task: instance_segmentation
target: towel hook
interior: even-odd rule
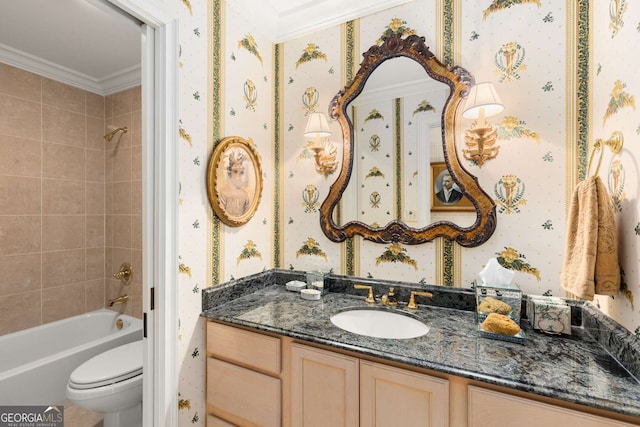
[[[599,156],[598,161],[594,175],[597,175],[601,164],[604,146],[608,146],[613,154],[618,154],[621,150],[623,145],[624,139],[623,135],[621,131],[614,131],[609,139],[605,140],[599,138],[594,141],[593,149],[590,156],[587,169],[587,176],[589,176],[589,172],[591,168],[592,163],[594,154],[599,150]]]

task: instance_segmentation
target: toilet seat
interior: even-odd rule
[[[97,388],[131,379],[142,374],[143,357],[142,352],[143,352],[142,341],[140,340],[117,347],[100,354],[88,360],[75,369],[72,373],[69,380],[69,387],[80,390]]]

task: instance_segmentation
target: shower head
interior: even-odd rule
[[[104,139],[108,142],[110,142],[115,135],[116,134],[120,131],[124,132],[122,133],[126,133],[128,132],[128,128],[126,126],[124,127],[120,127],[112,131],[105,135],[104,134]]]

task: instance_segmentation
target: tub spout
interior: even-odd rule
[[[126,303],[129,299],[128,295],[124,295],[113,299],[109,300],[109,307],[111,307],[116,304],[121,304]]]

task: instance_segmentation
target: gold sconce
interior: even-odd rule
[[[336,149],[328,138],[331,134],[328,122],[324,113],[316,112],[309,113],[304,135],[306,137],[313,137],[315,138],[310,148],[314,153],[315,167],[317,172],[325,176],[325,178],[336,171],[338,163],[336,159]]]
[[[487,161],[496,157],[500,147],[495,145],[497,140],[497,130],[493,125],[486,121],[486,117],[490,117],[499,114],[504,108],[492,83],[488,82],[484,82],[476,85],[471,88],[463,111],[463,118],[476,120],[471,124],[471,128],[465,131],[465,143],[468,147],[462,150],[465,159],[475,162],[480,167]]]

